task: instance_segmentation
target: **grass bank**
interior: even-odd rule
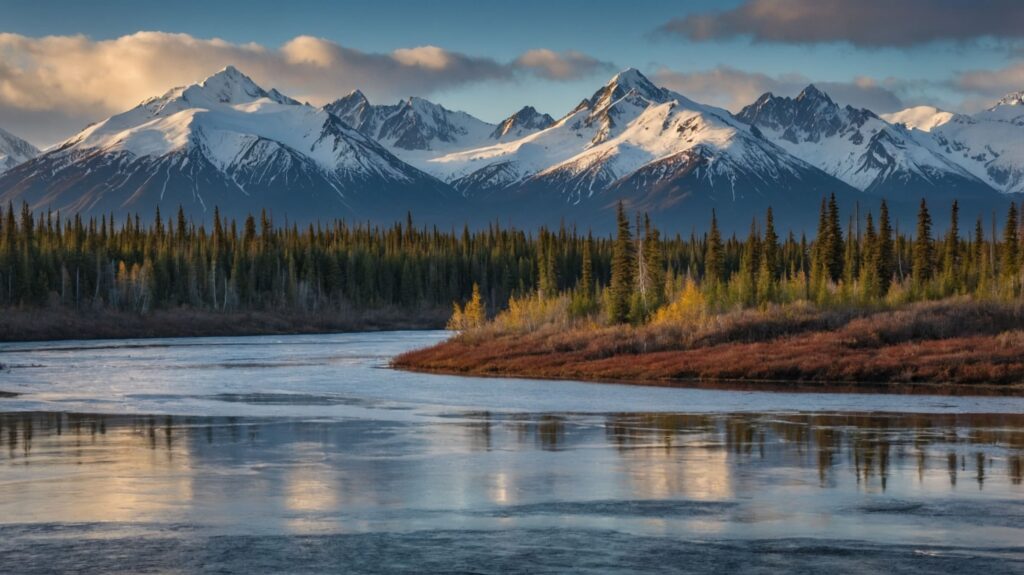
[[[432,309],[413,311],[394,309],[362,310],[322,310],[314,312],[273,311],[220,312],[183,308],[153,311],[145,314],[117,311],[76,311],[65,308],[0,308],[0,341],[39,341],[46,340],[265,335],[442,328],[447,318],[447,309]]]
[[[636,326],[622,325],[606,326],[586,321],[542,321],[526,326],[497,321],[463,332],[436,346],[407,353],[395,359],[393,365],[401,369],[471,375],[566,379],[658,385],[809,391],[1024,395],[1024,305],[956,299],[912,304],[895,309],[818,309],[806,303],[707,315],[685,321]]]

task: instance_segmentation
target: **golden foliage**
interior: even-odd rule
[[[701,320],[707,312],[708,306],[707,301],[702,291],[694,281],[687,279],[683,288],[671,303],[659,309],[652,318],[651,323],[655,325],[676,324],[692,324]]]
[[[486,314],[485,307],[478,284],[474,283],[470,300],[461,308],[457,301],[453,303],[453,312],[446,326],[447,330],[460,331],[479,328],[486,324]]]

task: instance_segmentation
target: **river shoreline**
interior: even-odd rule
[[[392,309],[359,311],[345,310],[298,312],[261,311],[219,312],[185,308],[155,311],[145,314],[104,310],[78,312],[61,308],[0,308],[0,342],[8,342],[113,339],[134,339],[180,337],[210,337],[317,334],[326,333],[442,329],[447,317],[447,310],[429,310],[411,311]]]
[[[495,324],[463,333],[429,348],[409,352],[394,358],[393,367],[405,370],[456,375],[586,381],[671,387],[769,391],[1005,396],[1024,396],[1024,333],[1019,328],[1020,308],[980,302],[953,300],[911,306],[903,309],[854,312],[784,309],[769,313],[748,312],[716,317],[697,327],[661,326],[603,326],[588,324],[547,325],[531,330],[507,329]]]

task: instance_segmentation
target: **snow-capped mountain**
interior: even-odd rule
[[[681,95],[657,86],[633,68],[618,74],[551,127],[522,138],[432,159],[434,173],[440,173],[466,196],[507,205],[509,210],[565,215],[567,209],[583,213],[608,210],[619,198],[639,209],[649,209],[656,218],[673,219],[675,224],[705,224],[712,206],[748,226],[750,217],[772,204],[782,211],[793,207],[814,218],[821,195],[832,191],[851,199],[857,191],[794,156],[724,110],[699,104]]]
[[[10,169],[39,155],[40,151],[34,146],[28,142],[0,128],[0,174]]]
[[[306,221],[339,217],[390,223],[410,211],[424,223],[482,225],[497,218],[521,227],[565,221],[600,230],[609,228],[615,203],[622,200],[633,209],[648,211],[665,229],[678,231],[704,227],[713,208],[725,230],[741,230],[772,205],[778,224],[811,230],[823,195],[834,192],[842,205],[885,196],[895,217],[912,218],[920,197],[969,200],[962,208],[983,208],[1009,199],[995,190],[1024,193],[1024,94],[1011,94],[991,109],[969,117],[922,106],[882,117],[868,110],[842,107],[811,85],[794,99],[766,94],[736,115],[658,86],[633,68],[612,77],[558,121],[528,105],[496,126],[414,96],[393,105],[374,105],[358,90],[322,108],[302,104],[275,90],[266,90],[231,66],[199,83],[175,89],[89,127],[59,145],[31,159],[38,151],[0,131],[0,161],[11,156],[17,165],[0,174],[0,201],[27,201],[33,207],[98,214],[151,213],[159,205],[173,211],[180,203],[194,215],[209,214],[215,204],[226,215],[238,217],[267,208],[278,218]]]
[[[993,107],[973,115],[955,114],[928,107],[913,108],[885,116],[889,121],[902,123],[912,130],[918,140],[969,171],[995,189],[1005,193],[1024,193],[1024,92],[1014,92],[1003,98]]]
[[[373,138],[391,149],[409,151],[432,151],[460,149],[477,145],[485,141],[495,127],[464,112],[450,110],[422,98],[412,97],[393,105],[372,105],[362,92],[357,90],[325,106],[325,110],[339,117],[348,124]]]
[[[927,132],[936,127],[954,119],[959,115],[931,106],[922,105],[905,109],[897,112],[886,114],[881,114],[880,117],[889,123],[902,125],[909,129],[918,129]]]
[[[494,140],[504,140],[517,139],[550,127],[555,121],[550,115],[541,113],[531,106],[526,106],[521,109],[501,122],[489,136]]]
[[[449,187],[398,159],[375,141],[325,111],[298,102],[274,90],[266,91],[232,66],[197,84],[173,89],[161,96],[89,127],[52,150],[7,172],[0,179],[0,198],[27,201],[33,206],[91,213],[126,212],[149,214],[158,205],[175,208],[181,203],[194,213],[209,213],[216,204],[224,213],[240,216],[266,208],[281,216],[306,219],[341,216],[374,219],[383,214],[399,216],[406,210],[432,211],[451,194]]]
[[[798,157],[862,191],[893,198],[931,196],[971,196],[992,194],[991,188],[975,175],[928,146],[920,143],[906,126],[888,122],[868,110],[839,105],[811,84],[795,98],[779,97],[768,92],[736,114],[736,118],[757,128],[760,133]]]
[[[393,105],[373,105],[361,91],[355,90],[346,96],[327,105],[323,108],[382,144],[401,159],[445,181],[451,181],[451,173],[433,160],[446,155],[482,147],[498,141],[508,141],[520,138],[550,126],[554,121],[549,115],[540,113],[528,105],[497,125],[487,123],[465,112],[451,110],[422,98],[412,97]]]
[[[627,69],[614,77],[589,98],[585,99],[568,114],[547,128],[521,138],[445,155],[430,160],[429,172],[437,174],[467,195],[490,192],[520,185],[533,176],[559,165],[619,134],[649,106],[675,100],[690,101],[682,97],[657,87],[635,69]]]

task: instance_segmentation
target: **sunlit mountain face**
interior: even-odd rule
[[[741,230],[771,207],[783,228],[804,229],[816,218],[821,197],[835,195],[843,209],[887,199],[896,218],[912,219],[921,196],[942,203],[957,199],[969,213],[1002,209],[1016,191],[1020,160],[1013,148],[1024,125],[1015,114],[1020,101],[1011,97],[975,117],[919,109],[887,115],[838,103],[812,84],[793,99],[767,93],[735,114],[659,86],[635,68],[621,71],[557,119],[528,106],[495,125],[415,96],[390,104],[375,104],[357,90],[319,109],[262,86],[231,66],[198,83],[175,89],[92,126],[42,154],[22,146],[6,155],[9,168],[0,178],[0,200],[84,214],[148,214],[160,206],[172,213],[180,204],[192,218],[208,219],[214,207],[234,218],[265,210],[296,223],[335,218],[390,223],[412,212],[426,224],[485,226],[497,221],[525,228],[569,222],[596,230],[609,229],[613,210],[620,201],[630,209],[649,213],[663,230],[686,231],[705,228],[713,209],[725,230]]]

